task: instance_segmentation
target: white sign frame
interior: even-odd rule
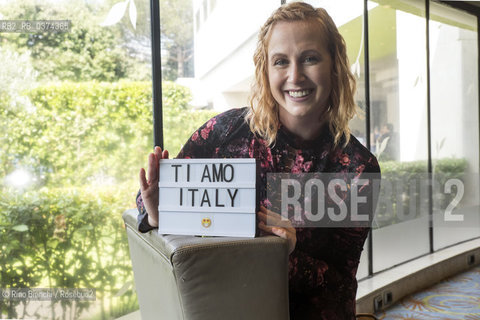
[[[256,187],[257,167],[255,158],[236,158],[226,159],[210,158],[208,159],[160,159],[159,164],[159,224],[158,233],[163,234],[196,235],[204,236],[254,237],[256,224]]]

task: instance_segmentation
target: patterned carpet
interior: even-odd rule
[[[419,292],[405,298],[390,308],[375,315],[380,319],[385,320],[401,319],[406,320],[426,320],[435,319],[448,320],[452,319],[473,320],[480,320],[480,266],[441,282],[421,292]]]

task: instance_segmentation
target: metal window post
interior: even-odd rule
[[[163,150],[163,119],[162,115],[163,111],[162,104],[162,85],[161,62],[161,43],[160,20],[160,9],[159,0],[150,0],[151,20],[151,35],[152,57],[152,83],[153,89],[152,93],[153,97],[153,118],[154,140],[154,146],[160,146]]]

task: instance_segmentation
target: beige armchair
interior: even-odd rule
[[[273,319],[277,320],[288,319],[288,250],[286,241],[278,237],[243,238],[203,237],[168,235],[159,235],[155,230],[148,233],[141,233],[137,231],[136,223],[137,209],[124,211],[123,217],[126,226],[135,281],[142,320],[157,319],[174,320],[178,319],[195,320]]]

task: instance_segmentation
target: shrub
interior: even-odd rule
[[[67,82],[57,83],[41,86],[26,93],[34,105],[33,109],[14,108],[16,109],[0,108],[0,126],[7,134],[0,138],[0,176],[4,176],[19,167],[29,168],[40,179],[39,184],[53,186],[66,186],[131,180],[137,176],[138,169],[146,163],[146,155],[153,147],[152,124],[152,106],[151,83],[122,81],[117,83],[85,82],[81,83]],[[164,85],[164,121],[165,143],[173,156],[179,151],[182,143],[192,134],[194,130],[210,118],[214,113],[206,111],[193,111],[188,108],[188,103],[191,97],[188,89],[167,81]]]
[[[109,310],[113,310],[114,296],[125,284],[132,281],[131,267],[126,236],[121,215],[124,208],[131,206],[135,191],[126,192],[127,184],[110,190],[97,188],[53,189],[41,188],[41,190],[26,192],[20,197],[13,192],[0,194],[0,235],[2,246],[0,260],[1,288],[32,288],[37,287],[60,288],[96,288],[97,302],[64,300],[51,303],[50,310],[39,310],[34,314],[22,314],[39,318],[64,318],[67,313],[76,318],[93,305],[99,305],[103,313],[103,318],[110,318]],[[5,310],[8,317],[18,317],[19,301],[0,300],[0,317]],[[133,291],[129,290],[121,298],[121,304],[130,303],[131,311],[136,308],[136,298]],[[61,306],[62,314],[58,314],[56,304]],[[30,302],[22,301],[25,309]],[[130,202],[124,196],[130,193]]]
[[[374,227],[381,227],[403,221],[405,218],[412,219],[422,215],[428,214],[429,202],[429,198],[425,188],[421,190],[419,182],[432,178],[443,186],[448,179],[456,178],[461,179],[463,178],[467,169],[468,163],[466,159],[447,158],[437,160],[434,163],[432,176],[427,173],[427,161],[400,162],[394,161],[384,161],[380,163],[382,174],[382,187],[380,191],[379,203],[376,212]],[[447,204],[451,202],[455,195],[455,193],[447,195],[433,192],[433,197],[434,207],[441,208],[445,208]],[[393,190],[387,188],[388,185],[392,186]],[[398,186],[401,190],[395,190]],[[414,208],[415,212],[409,210]],[[403,217],[398,215],[403,213]]]
[[[146,155],[152,148],[152,105],[151,82],[134,82],[102,83],[93,81],[80,83],[68,82],[47,84],[25,92],[34,107],[3,107],[4,100],[0,100],[0,128],[7,134],[0,136],[0,178],[19,168],[26,168],[37,177],[35,188],[26,189],[21,193],[0,185],[0,288],[31,288],[36,287],[59,288],[96,288],[101,319],[114,318],[138,308],[135,295],[132,290],[133,278],[121,212],[135,206],[134,200],[138,186],[137,177],[139,168],[146,165]],[[212,116],[212,112],[190,110],[188,103],[191,98],[188,89],[169,82],[163,84],[164,104],[164,127],[166,144],[173,156],[193,131]],[[74,319],[91,307],[92,303],[63,301],[51,304],[48,314],[26,314],[27,301],[0,300],[0,317],[6,315],[10,318],[29,316],[55,319],[64,318],[67,311]],[[57,314],[59,305],[63,314]]]

